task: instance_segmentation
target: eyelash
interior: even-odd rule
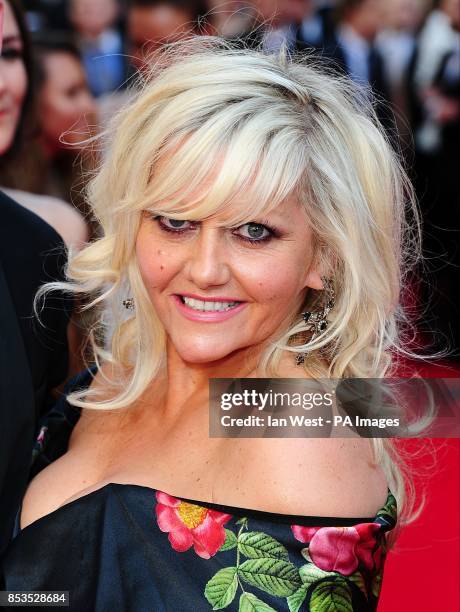
[[[13,48],[4,48],[1,53],[0,55],[0,59],[3,59],[7,61],[10,61],[18,59],[23,59],[24,55],[23,51],[19,49]]]
[[[262,243],[268,242],[274,238],[280,237],[281,233],[277,229],[266,222],[262,223],[254,222],[249,222],[234,229],[239,229],[247,225],[257,225],[262,227],[270,232],[269,235],[259,239],[251,239],[235,233],[235,236],[246,243],[252,246],[256,246]],[[162,230],[174,234],[182,234],[190,230],[190,227],[183,229],[173,229],[163,224],[160,220],[168,217],[158,215],[151,218],[156,221]]]

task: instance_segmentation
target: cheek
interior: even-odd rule
[[[58,90],[51,88],[44,92],[41,99],[40,111],[42,128],[49,136],[59,139],[61,135],[73,125],[73,116],[69,112],[68,103],[64,94]]]
[[[246,262],[244,278],[245,278],[245,287],[247,291],[257,302],[278,307],[285,303],[292,304],[292,300],[303,287],[301,280],[305,267],[302,262],[293,261],[291,257],[272,257],[268,263],[265,259],[259,263],[253,261],[250,263]]]
[[[24,65],[21,61],[10,67],[6,75],[8,83],[7,85],[15,104],[18,114],[20,113],[27,90],[27,74]]]
[[[161,289],[168,284],[174,274],[175,266],[174,254],[165,249],[153,244],[151,237],[148,236],[149,232],[145,229],[141,229],[136,244],[136,254],[140,272],[146,287],[149,292],[153,289]]]

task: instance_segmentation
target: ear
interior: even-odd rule
[[[312,266],[308,272],[305,278],[304,285],[305,288],[309,288],[317,290],[321,290],[325,288],[321,277],[322,275],[320,271],[316,266]]]

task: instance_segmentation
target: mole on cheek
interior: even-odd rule
[[[163,270],[164,268],[164,267],[162,264],[160,267],[160,270]]]

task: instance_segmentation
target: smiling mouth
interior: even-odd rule
[[[180,295],[178,295],[182,303],[194,310],[204,312],[223,312],[234,309],[243,302],[239,301],[228,301],[200,300]]]

